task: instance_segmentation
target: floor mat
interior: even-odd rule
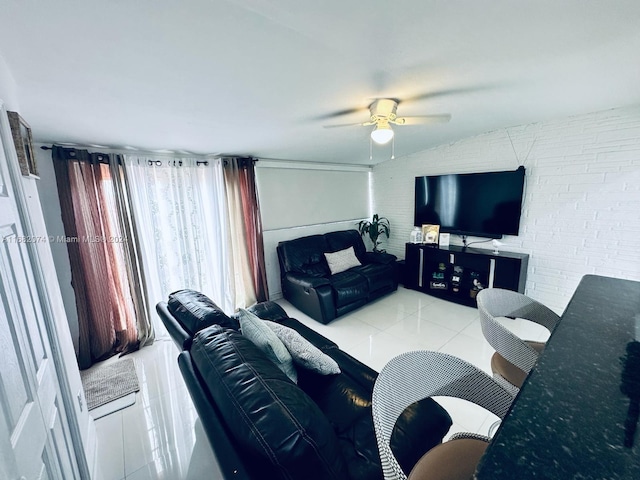
[[[122,359],[109,364],[86,370],[80,372],[88,408],[89,411],[116,400],[132,393],[139,391],[139,385],[134,360],[130,358],[128,359]]]

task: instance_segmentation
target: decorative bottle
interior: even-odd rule
[[[411,233],[410,238],[410,242],[415,244],[417,243],[421,243],[423,239],[422,238],[422,232],[420,228],[415,226]]]

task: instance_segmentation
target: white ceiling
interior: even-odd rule
[[[324,124],[367,121],[369,105],[374,97],[419,98],[399,104],[399,115],[452,113],[450,124],[396,127],[395,156],[401,156],[483,132],[516,125],[640,103],[640,0],[542,0],[530,1],[496,0],[326,0],[313,2],[297,0],[55,0],[0,0],[0,52],[14,77],[22,116],[30,123],[36,141],[96,144],[119,148],[127,146],[145,150],[165,149],[203,153],[246,154],[264,158],[362,164],[378,163],[390,157],[390,147],[374,147],[374,160],[369,161],[369,127],[323,129]],[[362,107],[363,111],[332,117],[332,113]]]

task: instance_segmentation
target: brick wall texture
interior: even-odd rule
[[[393,232],[386,244],[386,250],[404,259],[404,248],[413,227],[414,177],[424,175],[512,170],[523,164],[526,168],[525,192],[519,236],[504,236],[502,249],[530,254],[526,290],[526,294],[544,303],[559,313],[563,311],[583,274],[596,274],[640,281],[640,107],[628,107],[504,129],[487,133],[379,164],[372,169],[373,211],[389,218]],[[460,238],[452,236],[452,244],[461,244]],[[481,248],[491,248],[491,243],[474,245]],[[469,237],[468,242],[484,239]]]

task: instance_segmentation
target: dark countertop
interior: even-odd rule
[[[476,476],[477,480],[576,479],[640,479],[640,430],[633,435],[629,424],[634,425],[630,405],[640,402],[640,282],[588,275],[583,278],[537,364],[528,378],[480,463]]]

